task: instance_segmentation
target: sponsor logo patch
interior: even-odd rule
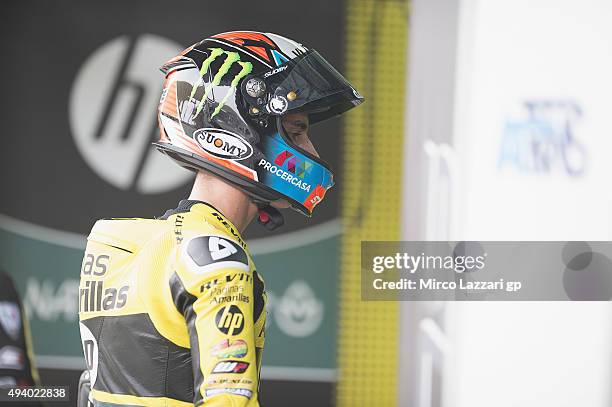
[[[291,173],[296,175],[301,178],[304,178],[310,171],[313,166],[311,162],[301,159],[296,156],[291,152],[287,150],[284,150],[275,157],[274,163],[280,167],[286,166],[287,170]]]
[[[224,307],[220,309],[216,315],[215,320],[217,328],[223,333],[231,336],[236,335],[241,333],[244,327],[244,316],[238,306],[234,305],[230,305]]]
[[[211,304],[234,303],[240,301],[246,303],[250,303],[250,297],[244,294],[244,286],[240,285],[228,285],[230,286],[215,287],[210,293],[211,298],[210,302]],[[201,292],[203,292],[202,287],[201,288]]]
[[[224,373],[230,373],[241,374],[245,372],[249,366],[250,363],[233,360],[225,360],[227,361],[222,361],[216,364],[211,373],[215,374]]]
[[[213,389],[206,389],[205,393],[207,397],[211,397],[218,394],[224,393],[243,396],[249,399],[252,397],[252,391],[248,389],[240,388],[215,388]]]
[[[279,67],[265,73],[264,73],[263,77],[266,78],[281,72],[287,69],[287,65],[283,65]]]
[[[237,385],[250,386],[252,385],[253,381],[247,378],[231,378],[220,376],[209,377],[206,381],[206,384],[210,386],[217,386],[228,385],[233,386]]]
[[[241,293],[237,293],[239,294],[220,296],[216,296],[211,300],[211,304],[231,303],[241,301],[239,302],[249,303],[250,301],[250,297]]]
[[[210,352],[211,355],[217,357],[218,359],[237,358],[242,358],[246,355],[248,351],[248,347],[246,342],[240,339],[233,341],[228,340],[230,339],[225,339],[213,347]]]
[[[259,161],[258,166],[262,167],[266,170],[285,181],[304,191],[310,192],[311,188],[311,185],[305,182],[298,177],[282,169],[283,166],[273,165],[265,159],[263,158]]]
[[[222,285],[233,282],[243,281],[247,282],[250,281],[251,276],[247,273],[231,273],[233,274],[228,274],[223,278],[216,278],[212,280],[208,281],[200,286],[200,292],[203,293],[203,292],[219,285]],[[241,287],[239,286],[233,286],[227,290],[221,289],[226,291],[217,291],[215,288],[215,292],[211,295],[220,295],[227,291],[231,293],[234,288],[232,287]]]
[[[115,287],[107,287],[103,280],[97,279],[91,280],[88,278],[83,277],[79,289],[79,312],[96,312],[117,309],[124,307],[127,303],[129,291],[129,286]],[[104,275],[107,271],[111,260],[108,255],[102,255],[96,256],[88,253],[84,256],[81,272],[81,276],[88,276],[99,277]]]
[[[209,48],[210,52],[207,57],[202,63],[200,70],[200,80],[193,85],[190,97],[193,99],[198,89],[204,86],[204,91],[200,100],[197,105],[195,113],[193,117],[196,117],[201,111],[204,106],[208,93],[212,87],[205,87],[204,76],[208,73],[211,65],[216,59],[223,56],[225,58],[218,70],[214,75],[214,81],[220,82],[223,78],[230,70],[236,62],[241,68],[237,75],[231,80],[230,87],[228,91],[212,113],[211,119],[220,113],[228,98],[235,94],[236,88],[241,79],[248,75],[252,70],[252,64],[249,62],[244,62],[240,61],[240,54],[235,52],[227,51],[220,48]]]
[[[193,239],[188,243],[186,251],[189,259],[194,263],[196,272],[202,272],[215,270],[219,268],[236,268],[245,271],[249,271],[249,262],[247,254],[240,245],[224,237],[214,236],[200,236]]]
[[[211,128],[205,128],[196,130],[193,136],[196,141],[204,151],[214,156],[222,159],[239,160],[243,160],[250,157],[253,152],[252,146],[245,140],[241,137],[233,133],[221,129]]]

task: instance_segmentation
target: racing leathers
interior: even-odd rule
[[[97,221],[90,234],[82,265],[79,292],[79,313],[82,344],[91,382],[91,399],[96,406],[127,405],[164,406],[259,406],[258,387],[264,339],[266,297],[263,281],[256,271],[249,251],[235,226],[213,207],[201,201],[181,201],[178,208],[169,211],[160,219],[113,219]]]

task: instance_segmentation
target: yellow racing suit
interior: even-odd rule
[[[201,201],[181,201],[178,208],[169,211],[160,219],[113,219],[97,221],[89,236],[81,270],[79,293],[79,314],[82,345],[91,382],[91,398],[96,406],[259,406],[258,387],[264,338],[266,298],[263,281],[256,271],[250,254],[237,229],[215,208]]]

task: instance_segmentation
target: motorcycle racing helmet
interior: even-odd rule
[[[249,194],[258,205],[264,206],[278,200],[286,200],[292,208],[307,216],[311,215],[314,207],[322,201],[326,192],[333,184],[332,170],[323,160],[299,147],[288,137],[280,120],[284,114],[299,112],[308,114],[310,123],[314,124],[341,114],[363,102],[363,97],[316,51],[276,34],[247,31],[237,31],[215,35],[191,46],[162,66],[161,70],[166,76],[158,111],[159,126],[161,135],[156,147],[183,166],[192,169],[209,171],[237,186]]]

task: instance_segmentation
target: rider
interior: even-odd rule
[[[283,223],[279,208],[292,208],[309,217],[333,183],[332,171],[319,156],[308,136],[309,126],[341,114],[364,101],[362,97],[318,52],[276,34],[242,31],[214,35],[188,48],[161,67],[166,76],[158,112],[161,137],[156,147],[181,165],[198,173],[190,197],[158,219],[115,219],[98,221],[91,231],[81,271],[79,298],[80,329],[91,385],[90,398],[95,405],[165,405],[258,406],[259,373],[264,342],[266,296],[262,279],[240,234],[255,217],[268,229],[273,230]]]

